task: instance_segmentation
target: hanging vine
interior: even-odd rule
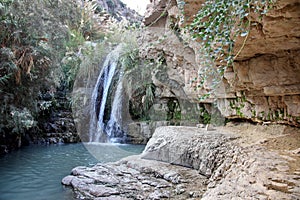
[[[241,52],[244,47],[249,35],[251,23],[250,18],[250,13],[255,13],[259,14],[260,18],[268,12],[274,2],[273,0],[236,0],[232,1],[224,0],[206,0],[196,15],[192,23],[187,26],[186,29],[191,35],[193,39],[200,42],[203,50],[202,54],[204,59],[202,59],[201,64],[203,70],[198,74],[202,84],[209,77],[214,77],[214,84],[217,84],[223,76],[226,68],[233,65],[233,62]],[[242,46],[234,54],[235,42],[238,37],[243,37],[244,39]],[[212,69],[217,64],[217,70]]]

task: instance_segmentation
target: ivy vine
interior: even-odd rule
[[[213,76],[215,85],[221,80],[227,67],[233,65],[233,62],[241,52],[249,35],[250,27],[252,25],[250,19],[250,13],[255,13],[259,15],[259,20],[261,20],[262,16],[266,14],[273,4],[275,0],[235,0],[231,1],[227,0],[206,0],[196,15],[192,23],[187,26],[186,29],[191,35],[193,39],[200,42],[202,46],[202,54],[204,59],[202,59],[201,64],[203,69],[198,76],[202,83],[209,77]],[[244,37],[244,41],[241,48],[234,54],[235,41],[237,37]],[[217,64],[217,70],[211,68]]]

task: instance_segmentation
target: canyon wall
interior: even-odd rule
[[[118,21],[124,20],[125,19],[130,22],[133,23],[137,22],[142,20],[142,16],[139,15],[136,11],[129,8],[121,1],[119,0],[97,0],[98,8],[97,7],[97,12],[102,12],[110,14],[112,17]]]
[[[186,39],[180,30],[187,24],[191,23],[193,17],[201,7],[204,1],[194,0],[176,0],[152,0],[147,9],[144,20],[145,28],[139,39],[140,47],[140,56],[156,64],[152,72],[152,78],[153,82],[160,92],[157,92],[156,99],[167,98],[174,98],[197,104],[203,104],[208,108],[214,101],[224,117],[231,118],[237,118],[248,119],[259,122],[265,121],[289,124],[299,126],[300,120],[300,60],[298,56],[300,52],[300,12],[300,4],[298,0],[278,0],[270,11],[259,20],[257,16],[252,13],[249,18],[251,22],[249,35],[242,50],[234,61],[234,65],[226,69],[222,82],[222,86],[216,92],[216,99],[199,100],[201,96],[212,90],[212,84],[208,82],[204,84],[204,88],[196,88],[199,83],[198,73],[203,67],[200,63],[203,58],[200,43]],[[235,52],[241,49],[245,39],[241,37],[236,39]]]

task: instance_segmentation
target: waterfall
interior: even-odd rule
[[[122,125],[122,107],[123,101],[122,103],[123,97],[123,70],[121,69],[118,82],[117,89],[115,93],[111,112],[110,119],[107,124],[106,128],[106,132],[112,142],[120,142],[124,141],[124,139],[125,135],[121,127]]]
[[[122,100],[122,92],[123,88],[122,83],[122,70],[119,77],[117,89],[114,98],[111,110],[111,114],[109,122],[108,121],[107,126],[104,121],[105,108],[109,92],[110,87],[118,65],[118,61],[122,50],[122,45],[120,45],[108,54],[103,64],[101,72],[100,72],[94,89],[92,94],[91,107],[91,114],[89,136],[89,142],[109,142],[110,140],[115,141],[114,138],[122,138],[124,134],[121,128]]]

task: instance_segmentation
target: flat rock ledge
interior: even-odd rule
[[[72,175],[66,177],[61,181],[65,185],[72,186],[78,198],[83,199],[160,199],[167,198],[186,199],[190,197],[200,198],[204,192],[206,187],[207,178],[201,175],[195,170],[190,169],[156,161],[152,161],[143,159],[139,156],[131,156],[115,163],[99,164],[93,167],[78,167],[72,170]]]
[[[124,199],[204,199],[208,200],[223,199],[260,199],[264,200],[271,199],[300,199],[300,166],[296,164],[299,158],[300,149],[290,151],[283,155],[278,152],[269,150],[263,145],[266,141],[242,147],[239,143],[241,137],[232,133],[228,133],[221,129],[206,131],[205,129],[189,127],[159,127],[155,132],[141,155],[131,156],[114,163],[98,164],[92,167],[77,167],[73,169],[71,174],[63,179],[62,183],[73,188],[78,199],[109,199],[113,200]],[[294,163],[292,168],[290,162]]]

